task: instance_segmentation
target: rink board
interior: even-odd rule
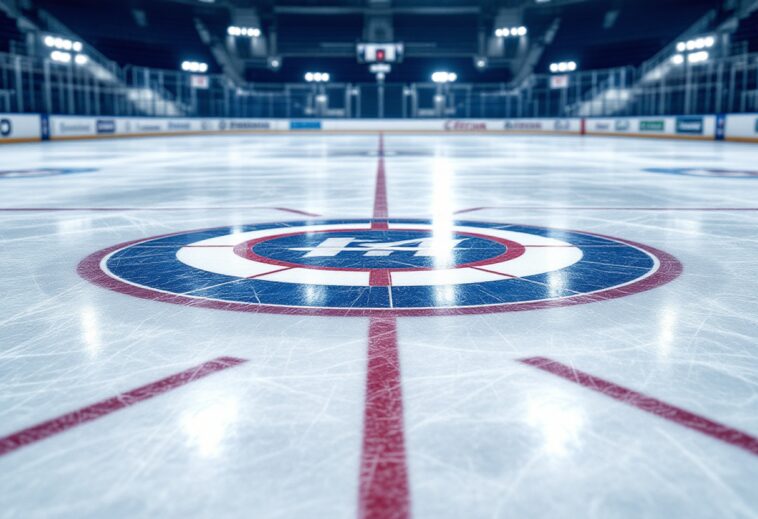
[[[399,133],[486,133],[552,135],[579,135],[684,139],[697,140],[719,140],[718,116],[702,115],[669,117],[575,118],[480,119],[297,119],[231,118],[98,117],[27,114],[0,114],[0,143],[29,142],[43,140],[70,140],[104,138],[166,136],[215,134],[315,132],[328,133],[372,133],[376,132]],[[723,140],[742,142],[758,142],[758,114],[731,114],[723,116]]]

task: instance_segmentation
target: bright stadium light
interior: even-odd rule
[[[687,58],[688,62],[692,64],[702,63],[708,61],[709,57],[709,53],[706,51],[699,51],[701,52],[696,52],[688,55]]]
[[[705,38],[705,45],[708,49],[709,48],[714,46],[716,41],[714,37],[713,36],[709,36]]]
[[[261,36],[261,32],[260,28],[254,27],[249,27],[229,26],[227,29],[227,35],[234,37],[244,37],[257,38]]]
[[[563,62],[551,63],[549,67],[551,73],[556,73],[573,72],[577,70],[578,67],[577,63],[573,61]]]
[[[83,48],[83,46],[81,42],[73,42],[72,47],[72,49],[76,52],[81,52]]]
[[[66,52],[58,51],[53,51],[50,56],[53,61],[60,63],[70,63],[72,58],[70,53]]]
[[[208,71],[208,66],[206,63],[191,61],[184,61],[181,65],[182,70],[189,72],[198,73],[204,73]]]
[[[74,59],[75,63],[78,65],[82,66],[88,63],[89,59],[87,55],[81,54],[77,54]]]
[[[307,72],[305,75],[306,82],[315,82],[319,83],[324,82],[330,82],[330,73],[312,72]]]
[[[676,50],[681,53],[687,50],[687,43],[685,42],[679,42],[678,44],[677,42]]]
[[[521,37],[525,36],[528,32],[527,28],[523,26],[519,26],[515,27],[500,27],[495,30],[495,35],[498,37]]]
[[[53,47],[55,44],[55,39],[53,36],[47,35],[49,36],[45,36],[43,40],[44,44],[48,47]]]
[[[676,55],[672,56],[671,60],[674,65],[680,65],[684,63],[685,59],[684,55],[682,54],[674,54]]]
[[[457,74],[445,71],[439,71],[432,74],[431,78],[434,83],[442,84],[455,82],[457,79]]]

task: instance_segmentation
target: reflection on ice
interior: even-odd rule
[[[227,397],[221,397],[211,404],[199,409],[186,411],[180,418],[182,429],[185,435],[188,445],[194,447],[200,457],[207,458],[217,457],[223,449],[224,441],[228,438],[238,419],[239,404],[237,398]]]
[[[573,451],[579,450],[582,440],[582,434],[585,427],[586,418],[584,409],[575,403],[568,402],[558,394],[550,394],[531,398],[527,404],[526,422],[530,427],[534,428],[542,440],[541,450],[553,457],[565,457]]]
[[[97,312],[95,308],[91,306],[84,306],[80,312],[80,323],[82,338],[88,354],[93,357],[97,356],[100,352],[102,347],[101,339],[100,326]]]
[[[660,313],[658,329],[659,332],[656,344],[659,354],[663,357],[669,357],[676,337],[676,331],[679,319],[677,310],[674,306],[668,305],[663,307]]]

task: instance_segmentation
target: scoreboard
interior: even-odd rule
[[[358,43],[357,48],[357,58],[359,63],[385,63],[390,64],[402,62],[404,47],[402,43]]]

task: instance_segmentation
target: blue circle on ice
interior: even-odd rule
[[[678,277],[682,265],[667,253],[639,243],[590,233],[531,226],[465,221],[454,222],[443,228],[429,220],[392,219],[380,222],[369,220],[319,220],[248,225],[182,232],[117,245],[92,254],[79,265],[80,275],[109,289],[148,299],[226,310],[323,315],[440,315],[513,311],[571,305],[621,297],[648,290]]]

